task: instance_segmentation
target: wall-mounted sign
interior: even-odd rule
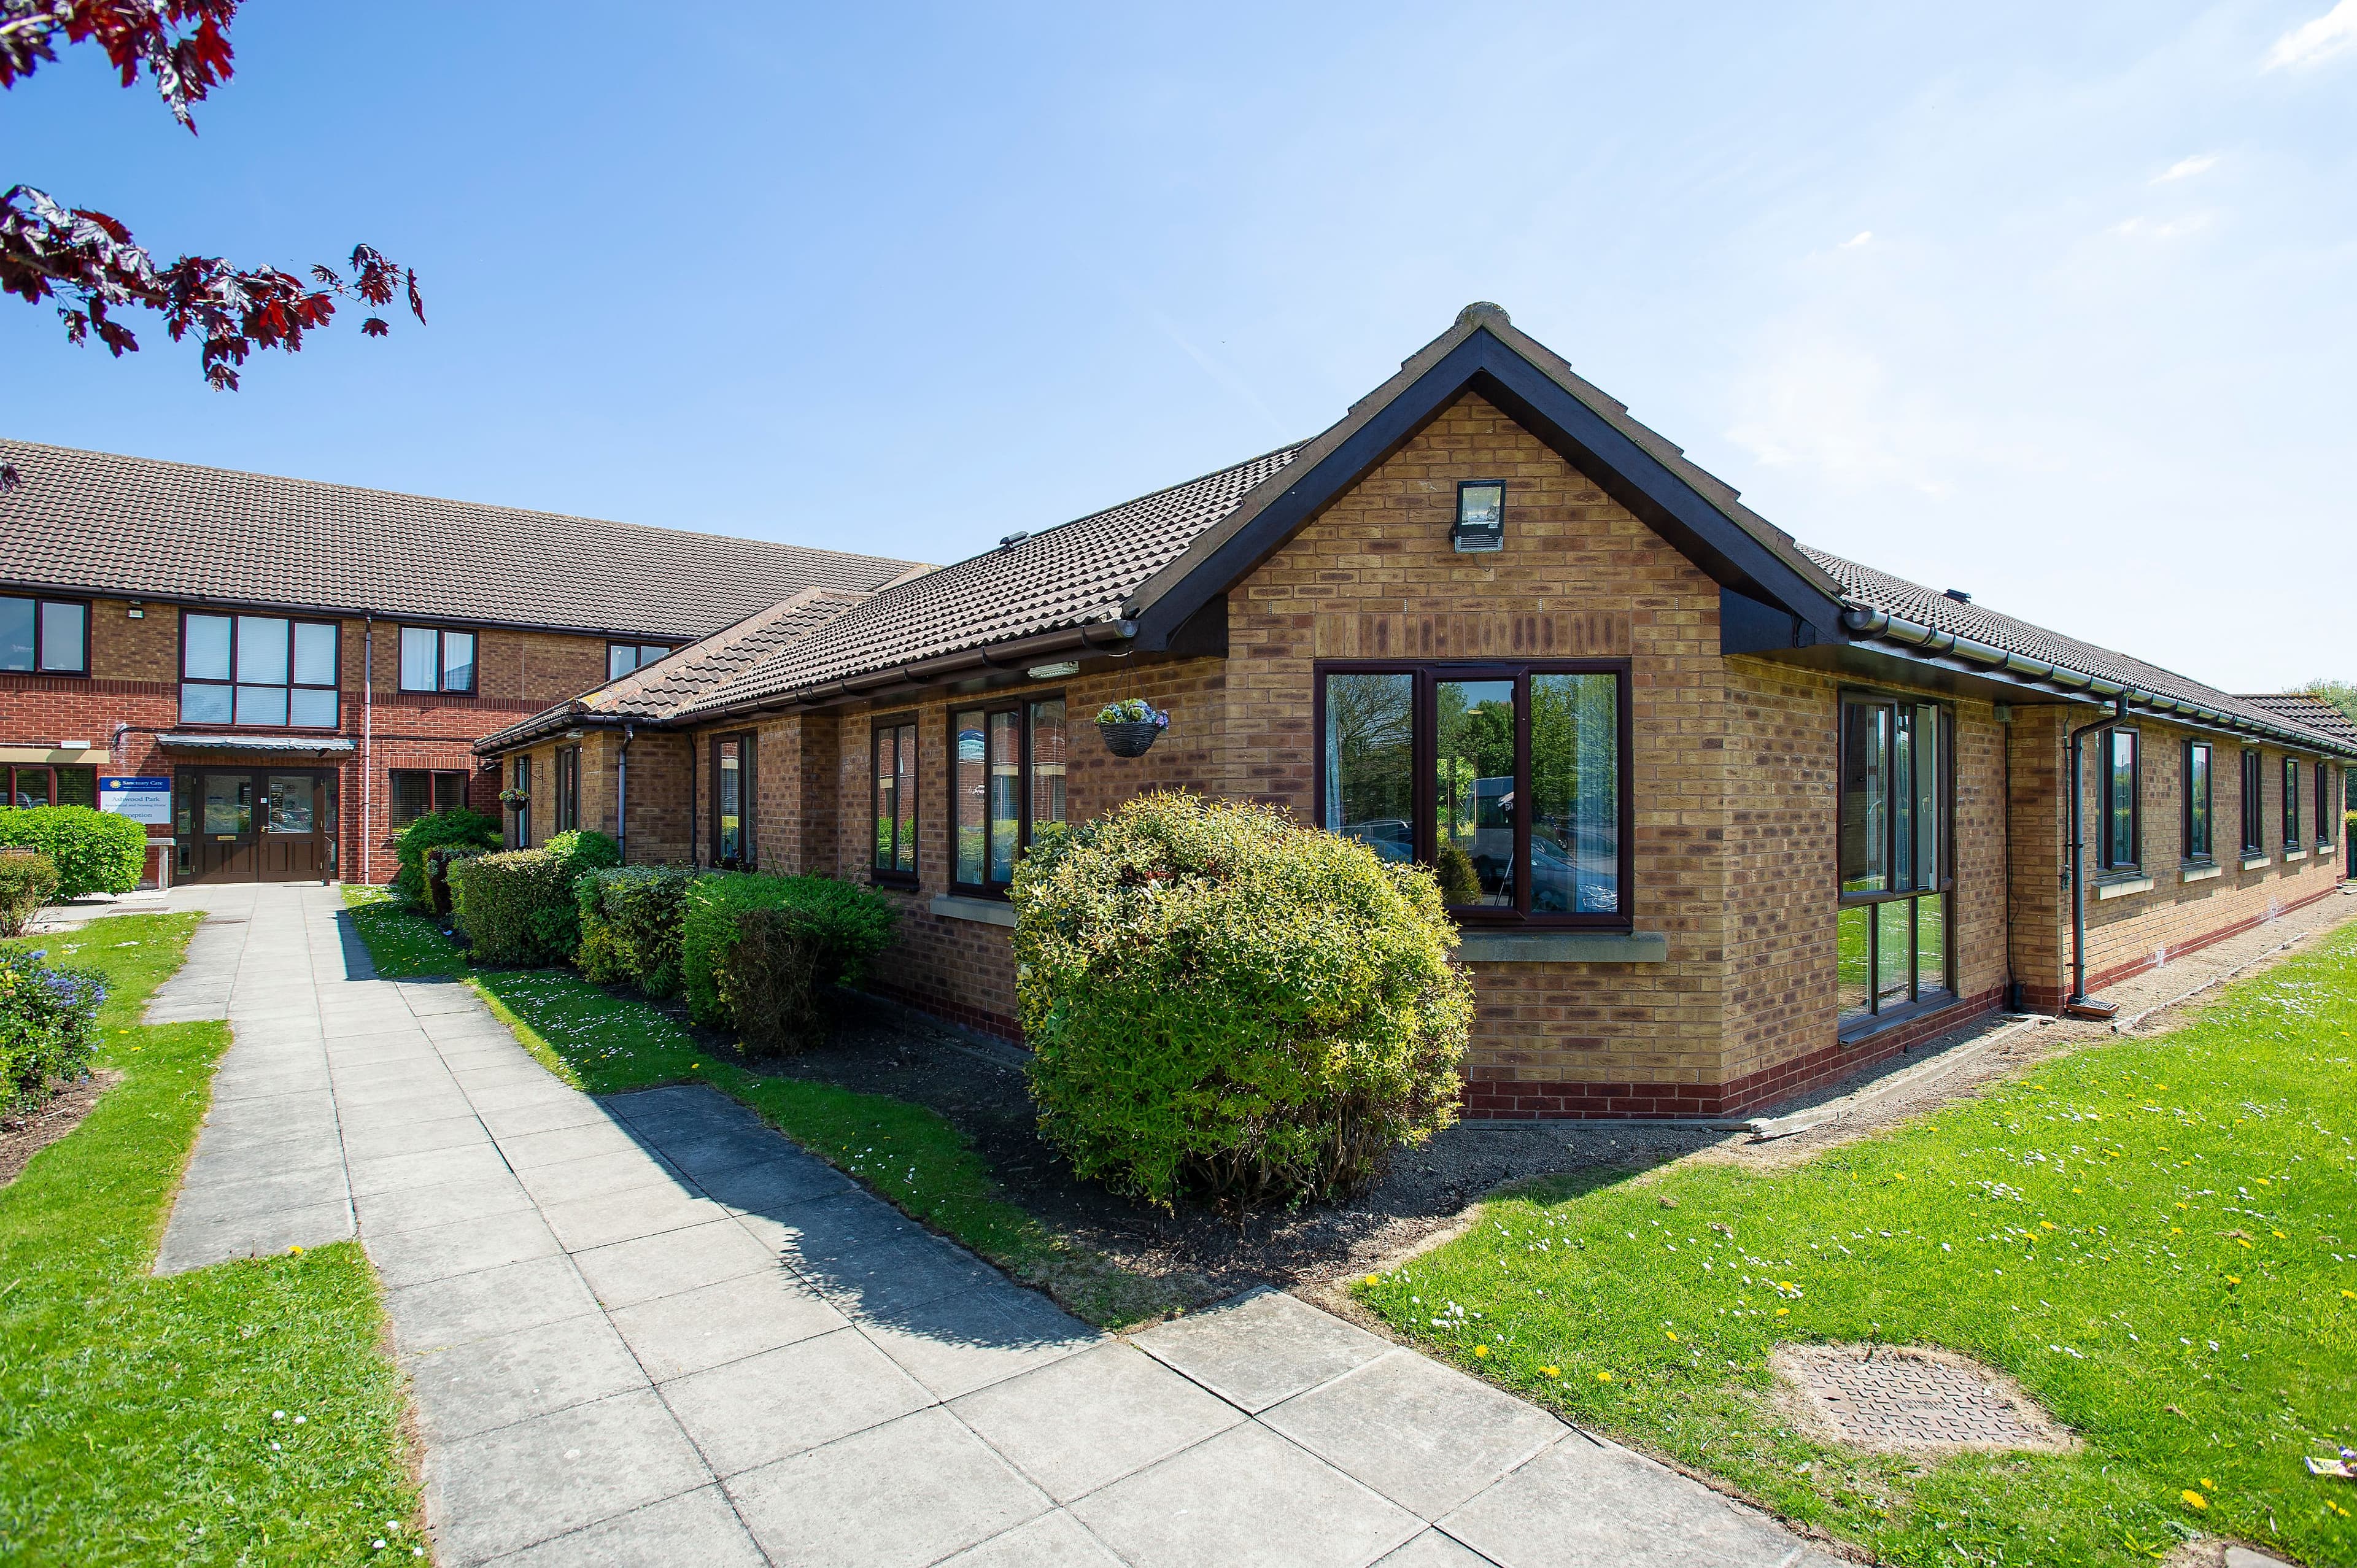
[[[100,810],[120,813],[135,822],[147,825],[169,826],[171,822],[171,779],[167,777],[101,777],[98,782]]]
[[[1460,482],[1458,489],[1458,513],[1451,538],[1456,552],[1493,552],[1502,550],[1504,483],[1501,481],[1477,480]]]

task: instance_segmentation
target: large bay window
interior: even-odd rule
[[[339,723],[339,627],[334,621],[315,622],[257,615],[216,615],[189,612],[182,618],[180,718],[183,724],[334,730]]]
[[[1895,1015],[1953,1000],[1952,802],[1949,759],[1953,746],[1953,722],[1943,705],[1872,694],[1845,693],[1841,706],[1838,847],[1840,885],[1836,961],[1839,1026],[1845,1034],[1860,1031]]]
[[[1067,821],[1068,725],[1062,697],[1015,701],[955,709],[951,715],[951,747],[954,809],[952,884],[962,891],[996,895],[1006,891],[1017,857],[1044,826]]]
[[[1378,665],[1336,663],[1319,666],[1318,798],[1320,825],[1364,843],[1386,860],[1425,862],[1437,870],[1446,901],[1464,922],[1626,926],[1631,915],[1627,667],[1620,664]]]

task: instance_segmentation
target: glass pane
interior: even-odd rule
[[[1512,907],[1515,897],[1513,876],[1516,819],[1514,682],[1510,680],[1436,682],[1435,842],[1444,897],[1456,905]]]
[[[912,725],[898,729],[896,799],[898,808],[895,870],[911,874],[916,871],[917,752],[917,728]]]
[[[272,833],[311,833],[315,826],[314,782],[308,775],[285,776],[273,775],[267,780],[265,831]]]
[[[633,645],[616,645],[608,644],[608,680],[616,679],[635,670],[638,664],[637,650]]]
[[[2188,842],[2184,853],[2188,858],[2206,858],[2212,854],[2211,799],[2211,768],[2212,748],[2204,745],[2195,745],[2189,747],[2187,778],[2188,803]]]
[[[1915,843],[1916,806],[1915,773],[1917,729],[1914,708],[1901,705],[1894,710],[1890,758],[1891,769],[1889,799],[1894,819],[1891,836],[1892,857],[1890,888],[1906,888],[1915,886]]]
[[[298,726],[333,728],[338,723],[338,695],[333,690],[296,689],[291,692],[290,724]]]
[[[287,720],[287,688],[283,685],[268,686],[240,685],[235,690],[235,724],[242,725],[285,725]]]
[[[209,774],[204,776],[203,802],[203,832],[210,835],[243,835],[251,832],[252,778],[240,774]]]
[[[987,880],[994,884],[1010,881],[1017,843],[1020,791],[1017,714],[1011,713],[995,713],[988,715],[989,829],[989,861]]]
[[[326,836],[327,870],[331,877],[336,874],[339,863],[338,832],[339,825],[338,783],[336,774],[326,774],[319,778],[320,795],[317,827]]]
[[[1615,913],[1620,909],[1618,773],[1620,757],[1618,677],[1606,673],[1533,676],[1530,697],[1532,808],[1530,850],[1531,911],[1534,913]]]
[[[432,777],[434,809],[437,812],[454,811],[465,805],[465,774],[454,772],[436,772]]]
[[[1871,907],[1877,921],[1876,964],[1876,1008],[1878,1013],[1905,1004],[1911,999],[1912,964],[1910,932],[1915,901],[1900,899]]]
[[[743,803],[741,743],[727,740],[719,746],[719,764],[716,797],[719,833],[719,854],[724,864],[732,864],[741,859]],[[569,773],[560,789],[577,789],[577,773]],[[560,764],[569,768],[578,768],[571,754],[560,754]]]
[[[1912,866],[1915,886],[1931,889],[1939,887],[1942,876],[1940,800],[1942,771],[1940,709],[1924,703],[1914,708],[1914,752],[1911,769],[1914,798],[1912,811],[1913,847]]]
[[[294,628],[294,681],[299,683],[321,686],[332,686],[338,683],[336,666],[337,628],[330,624],[299,623]]]
[[[2105,865],[2132,865],[2136,859],[2135,834],[2136,736],[2128,732],[2111,732],[2105,814]]]
[[[475,677],[475,634],[460,632],[443,632],[442,637],[442,690],[465,692],[473,690]]]
[[[640,667],[653,663],[667,656],[671,650],[669,647],[662,645],[642,645],[638,650],[638,663]]]
[[[199,684],[189,683],[181,687],[180,722],[193,724],[228,724],[231,717],[231,691],[227,685]]]
[[[85,671],[85,639],[87,607],[80,603],[46,602],[41,605],[41,667],[44,671],[79,672]]]
[[[1846,892],[1887,891],[1890,884],[1888,860],[1889,744],[1892,709],[1878,703],[1850,703],[1844,704],[1839,840],[1841,886]]]
[[[1840,909],[1837,916],[1837,941],[1836,968],[1839,1025],[1845,1026],[1871,1014],[1871,966],[1870,940],[1872,907],[1857,906]]]
[[[875,837],[871,863],[876,869],[898,870],[895,840],[899,814],[897,794],[899,772],[898,755],[899,728],[877,731],[875,739],[875,769],[873,813]]]
[[[1947,990],[1947,918],[1948,898],[1943,895],[1932,895],[1915,900],[1916,968],[1919,996]]]
[[[55,803],[63,806],[96,807],[96,770],[90,768],[60,768],[54,770],[54,789]]]
[[[958,714],[953,720],[955,749],[954,768],[955,881],[976,886],[984,880],[986,802],[985,738],[983,715],[978,710]]]
[[[9,770],[14,779],[7,803],[18,808],[46,807],[52,804],[50,770],[45,767],[19,767]]]
[[[1402,674],[1335,674],[1327,678],[1325,695],[1325,792],[1323,826],[1366,843],[1386,861],[1413,860],[1413,675]]]
[[[2298,819],[2298,770],[2297,762],[2286,759],[2283,768],[2283,799],[2284,841],[2287,848],[2298,848],[2299,840]]]
[[[437,633],[431,628],[404,628],[400,634],[400,685],[403,690],[429,691],[436,689],[439,660]]]
[[[191,680],[229,680],[231,620],[227,617],[190,614],[184,620],[184,675]]]
[[[420,770],[396,770],[391,773],[391,826],[397,831],[409,825],[426,814],[430,808],[429,775]]]
[[[1065,703],[1060,698],[1030,704],[1031,788],[1030,820],[1035,829],[1041,822],[1065,822],[1067,804],[1067,733]]]
[[[284,618],[242,616],[237,618],[237,680],[242,683],[285,684],[288,678],[289,623]]]
[[[0,598],[0,670],[31,671],[35,664],[36,601],[26,598]]]

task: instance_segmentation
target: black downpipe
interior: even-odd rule
[[[2072,985],[2065,1008],[2079,1009],[2089,1005],[2085,992],[2085,880],[2083,873],[2083,739],[2089,732],[2126,722],[2128,699],[2124,692],[2116,698],[2114,712],[2073,729],[2070,735],[2070,788],[2071,868],[2072,904]]]

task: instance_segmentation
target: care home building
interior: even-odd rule
[[[524,843],[574,821],[620,834],[631,861],[820,872],[872,881],[903,907],[902,939],[881,983],[943,1018],[1016,1036],[1007,888],[1016,862],[1044,823],[1084,820],[1147,788],[1172,787],[1275,803],[1393,857],[1444,867],[1480,1002],[1465,1096],[1474,1116],[1717,1115],[1763,1104],[2008,1003],[2048,1008],[2332,892],[2351,735],[2298,703],[2250,700],[1797,543],[1488,305],[1474,306],[1322,435],[892,585],[807,583],[671,656],[484,733],[476,751],[530,800],[508,823]],[[1143,757],[1115,757],[1091,723],[1102,703],[1135,696],[1169,712],[1169,728]],[[2073,875],[2072,757],[2086,850]]]
[[[2,440],[22,485],[0,495],[0,786],[9,805],[94,804],[127,811],[149,823],[151,878],[201,882],[389,877],[391,835],[421,813],[462,803],[496,814],[499,785],[470,748],[479,736],[798,593],[853,601],[913,571],[909,563]]]

